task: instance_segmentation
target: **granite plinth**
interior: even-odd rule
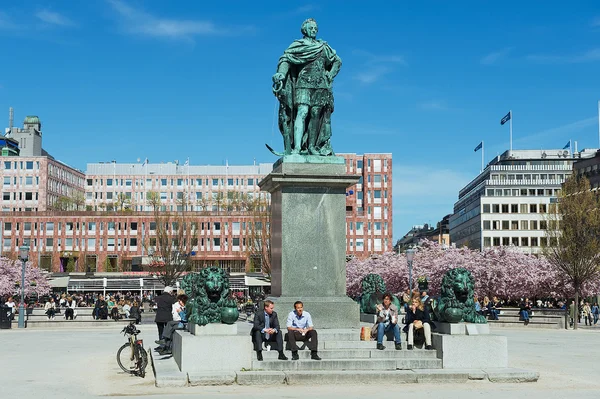
[[[173,337],[173,342],[172,349],[173,357],[178,366],[180,371],[191,373],[200,372],[227,371],[238,371],[244,368],[249,369],[252,363],[252,344],[250,336],[245,335],[217,334],[207,335],[209,334],[194,335],[181,331],[176,331]]]
[[[293,309],[293,303],[297,300],[302,300],[318,328],[351,328],[359,326],[359,305],[346,297],[346,189],[358,181],[359,177],[347,175],[344,163],[301,163],[289,162],[287,157],[275,165],[274,170],[259,183],[261,189],[271,193],[271,293],[279,314],[286,314]]]
[[[436,332],[441,334],[456,335],[490,335],[489,324],[462,323],[456,323],[436,322]]]
[[[269,297],[275,304],[275,310],[278,312],[280,324],[284,325],[288,315],[294,308],[293,303],[299,300],[303,302],[304,308],[310,314],[316,329],[356,328],[359,324],[359,305],[354,301],[347,297],[325,297],[297,296],[295,297]]]
[[[237,335],[237,324],[230,324],[232,325],[217,323],[209,323],[209,324],[202,326],[195,324],[189,324],[189,332],[193,335]]]
[[[453,335],[434,333],[432,336],[432,342],[433,346],[437,351],[438,358],[442,359],[443,368],[464,369],[487,368],[504,368],[508,367],[508,360],[507,337],[503,336],[489,335]]]

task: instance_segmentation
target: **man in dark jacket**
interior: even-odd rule
[[[162,339],[163,330],[168,321],[172,321],[172,305],[176,302],[176,298],[172,296],[173,288],[169,286],[166,286],[162,294],[155,298],[155,302],[157,306],[155,320],[158,329],[159,339]]]
[[[278,360],[288,360],[283,351],[283,338],[278,319],[277,314],[274,310],[274,303],[269,300],[264,300],[264,312],[259,312],[255,315],[253,327],[251,331],[252,339],[254,344],[254,348],[257,353],[257,360],[262,362],[263,358],[262,353],[263,347],[263,343],[273,346],[279,353]]]

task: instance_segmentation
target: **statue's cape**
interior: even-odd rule
[[[318,40],[312,41],[306,38],[296,40],[285,50],[283,55],[280,57],[278,67],[282,62],[287,62],[294,65],[301,65],[309,63],[315,60],[323,51],[330,64],[337,58],[336,52],[324,41],[320,39]]]

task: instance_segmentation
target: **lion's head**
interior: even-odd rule
[[[463,268],[456,268],[448,271],[443,277],[441,289],[441,298],[455,299],[460,302],[466,305],[473,303],[474,289],[474,279],[469,271]]]
[[[362,296],[365,297],[375,293],[386,293],[386,286],[384,280],[380,275],[376,274],[368,274],[362,279],[361,284],[362,292]]]

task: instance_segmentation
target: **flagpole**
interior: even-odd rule
[[[482,153],[481,166],[482,164],[481,168],[481,172],[483,172],[484,168],[484,141],[482,141]]]
[[[600,101],[598,101],[598,126],[599,142],[599,149],[600,147]]]
[[[513,119],[512,110],[509,111],[510,116],[510,120],[509,118],[510,124],[510,152],[509,156],[511,156],[513,147],[512,146],[513,128]]]

